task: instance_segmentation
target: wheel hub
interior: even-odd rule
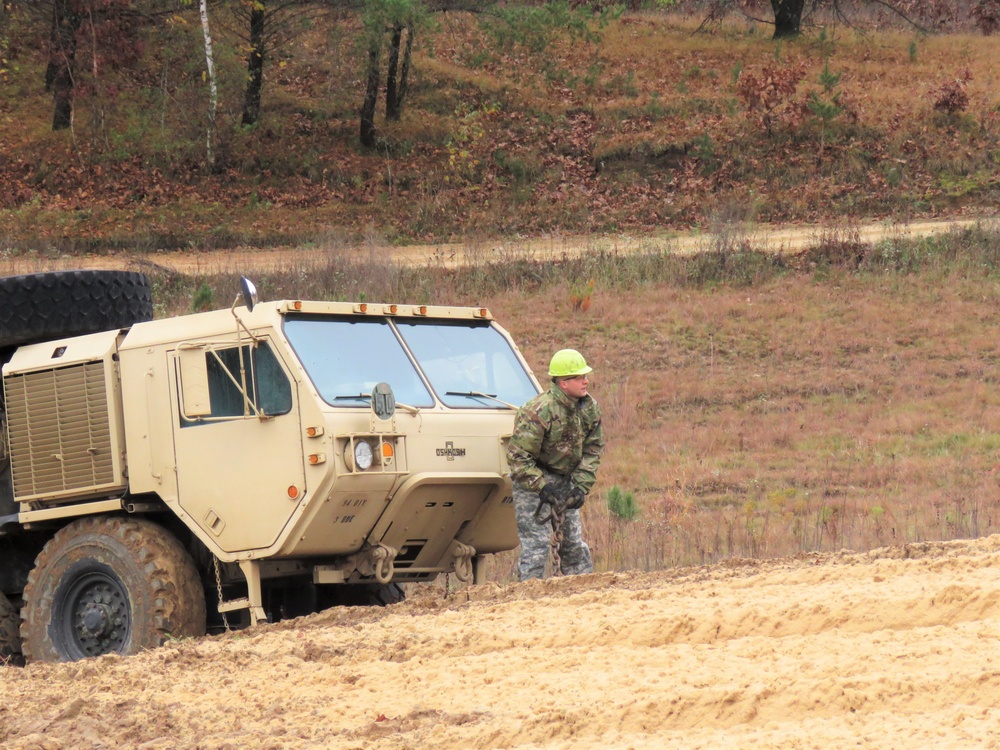
[[[114,615],[113,611],[110,606],[105,604],[89,603],[84,608],[81,619],[81,626],[85,634],[91,637],[99,638],[107,635],[111,629]]]
[[[112,574],[101,571],[91,571],[77,578],[67,592],[57,640],[62,643],[69,656],[76,658],[123,652],[129,637],[131,624],[128,597],[121,582]]]

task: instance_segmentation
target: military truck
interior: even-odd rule
[[[259,302],[252,284],[243,278],[230,309],[153,320],[150,286],[140,273],[80,270],[0,278],[0,351],[3,385],[3,458],[0,473],[0,659],[65,662],[108,653],[130,654],[179,638],[298,616],[341,604],[389,603],[402,597],[401,584],[431,581],[444,572],[466,581],[482,581],[483,557],[518,545],[505,455],[515,409],[540,388],[510,336],[485,308],[292,300]]]

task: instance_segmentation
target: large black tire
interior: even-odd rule
[[[163,528],[147,520],[118,517],[93,517],[76,520],[56,533],[40,552],[23,593],[23,652],[27,661],[69,661],[110,653],[129,655],[162,645],[169,638],[198,637],[206,632],[206,613],[204,592],[195,564],[180,542]]]
[[[153,311],[151,288],[144,274],[133,272],[89,270],[40,273],[0,278],[0,348],[116,329],[152,319]]]
[[[0,665],[20,664],[22,651],[20,632],[20,614],[4,594],[0,592]]]

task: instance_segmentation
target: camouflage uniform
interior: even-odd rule
[[[604,444],[599,405],[590,395],[578,400],[566,395],[554,382],[549,390],[528,401],[518,410],[507,456],[514,485],[514,502],[521,548],[519,567],[519,579],[541,578],[549,555],[552,532],[550,523],[537,524],[534,515],[539,503],[539,492],[548,482],[570,480],[588,494],[594,483]],[[567,510],[563,512],[562,541],[559,550],[561,572],[568,575],[592,572],[593,568],[589,546],[583,541],[579,510]]]

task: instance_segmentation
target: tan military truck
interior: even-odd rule
[[[0,658],[61,662],[108,653],[131,654],[175,638],[306,614],[337,604],[386,603],[401,598],[400,584],[430,581],[449,571],[465,582],[482,578],[482,555],[515,548],[517,539],[505,452],[516,408],[540,389],[512,339],[485,308],[290,300],[260,303],[246,279],[231,309],[153,320],[148,284],[140,274],[92,271],[0,278],[0,357],[2,364],[4,457],[0,477]]]

